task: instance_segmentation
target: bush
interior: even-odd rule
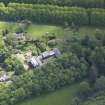
[[[94,89],[100,91],[101,90],[105,90],[105,77],[103,76],[101,76],[101,77],[97,79],[95,85],[94,84]]]
[[[84,81],[85,82],[81,82],[80,85],[79,89],[79,93],[81,97],[87,97],[88,96],[91,89],[88,82]]]

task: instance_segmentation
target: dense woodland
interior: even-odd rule
[[[58,39],[55,47],[59,48],[62,53],[62,55],[59,59],[55,59],[51,61],[45,65],[41,67],[30,70],[26,73],[23,66],[16,58],[12,58],[11,55],[14,51],[17,46],[14,44],[17,44],[12,41],[12,37],[9,33],[8,39],[4,40],[4,44],[0,47],[0,66],[2,65],[6,72],[14,71],[14,75],[9,83],[0,85],[0,105],[15,105],[19,102],[30,97],[35,96],[35,97],[46,93],[51,92],[64,86],[73,84],[80,81],[79,92],[77,96],[73,101],[71,105],[89,105],[93,100],[97,100],[97,97],[105,97],[105,33],[99,30],[96,30],[94,35],[85,35],[78,38],[78,31],[80,26],[98,26],[105,27],[105,0],[48,0],[0,0],[0,7],[0,20],[5,21],[12,21],[19,22],[23,20],[28,20],[34,23],[43,24],[49,24],[58,25],[64,28],[74,29],[73,33],[75,34],[71,37],[66,37],[63,39]],[[38,43],[32,40],[31,44],[39,46],[40,40],[38,40]],[[2,33],[2,37],[7,35],[8,30],[4,30]],[[43,46],[38,47],[42,49],[42,53],[45,50]],[[45,44],[46,38],[45,38],[42,44]],[[28,45],[25,42],[22,47]],[[104,101],[101,102],[104,103]]]

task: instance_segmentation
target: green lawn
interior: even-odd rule
[[[0,30],[1,30],[7,29],[13,32],[19,27],[19,24],[11,22],[4,22],[0,21]]]
[[[46,34],[46,32],[53,33],[59,34],[57,33],[61,32],[62,34],[63,28],[62,27],[49,25],[43,25],[31,24],[28,28],[28,29],[24,31],[29,32],[27,33],[33,37],[39,37]],[[20,26],[19,23],[9,22],[0,22],[0,29],[1,31],[5,29],[11,30],[9,31],[11,32],[15,32],[19,27]]]
[[[46,32],[53,33],[58,32],[56,31],[61,31],[62,28],[60,27],[55,26],[43,25],[37,25],[33,24],[28,28],[27,32],[33,36],[41,36],[46,34]]]
[[[46,34],[46,32],[53,33],[55,33],[57,37],[66,37],[63,35],[72,35],[72,33],[73,35],[72,30],[66,30],[63,28],[59,26],[45,25],[31,24],[28,28],[27,30],[24,30],[30,34],[28,35],[31,35],[33,37],[39,37]],[[90,35],[94,34],[96,29],[101,29],[103,32],[105,29],[105,27],[101,28],[103,27],[89,27],[83,26],[85,27],[80,27],[79,31],[79,35]],[[19,23],[9,22],[2,22],[1,20],[0,25],[0,30],[8,29],[12,32],[15,32],[19,27]]]
[[[54,92],[50,93],[46,95],[39,96],[39,97],[26,100],[20,104],[18,105],[69,105],[72,100],[76,95],[78,90],[79,84],[80,83],[76,84],[75,84],[71,86],[63,88]]]

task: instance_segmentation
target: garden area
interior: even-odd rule
[[[44,35],[48,32],[51,33],[55,33],[55,35],[59,38],[65,37],[65,35],[69,36],[71,35],[72,37],[74,29],[70,27],[66,27],[68,28],[60,26],[48,25],[34,24],[30,24],[27,29],[23,30],[26,32],[31,36],[36,38],[40,37]],[[7,29],[11,31],[9,32],[16,32],[21,26],[21,21],[20,23],[12,22],[8,22],[0,21],[0,31]],[[78,32],[81,37],[81,35],[85,35],[88,34],[86,35],[93,34],[94,34],[97,29],[98,29],[104,32],[105,28],[103,27],[89,26],[83,26],[79,27],[79,28]]]
[[[58,26],[45,25],[31,24],[28,26],[28,29],[23,30],[28,33],[34,37],[39,37],[46,34],[46,32],[53,33],[58,32],[62,30],[62,28]],[[7,29],[11,31],[12,32],[16,32],[17,31],[20,26],[21,28],[21,23],[9,22],[5,22],[1,21],[0,24],[0,29],[1,31]]]
[[[105,0],[50,0],[0,0],[0,105],[104,105],[105,93]]]
[[[95,57],[95,55],[91,55],[92,53],[92,49],[96,46],[100,46],[98,39],[99,40],[105,39],[104,38],[103,33],[105,33],[104,28],[105,27],[93,27],[85,26],[77,27],[77,26],[73,24],[72,26],[66,26],[62,27],[62,26],[47,25],[31,23],[27,25],[26,23],[18,22],[7,22],[2,21],[0,22],[1,38],[1,43],[3,40],[3,46],[5,45],[6,49],[1,50],[2,57],[4,57],[1,63],[3,60],[3,64],[6,64],[8,68],[1,68],[1,72],[6,70],[7,74],[11,77],[9,83],[8,81],[4,84],[5,83],[0,83],[2,89],[3,87],[7,89],[6,91],[8,91],[8,85],[11,91],[12,87],[10,86],[17,87],[24,84],[29,78],[29,81],[32,77],[32,83],[26,83],[26,86],[28,86],[29,90],[28,91],[30,93],[24,93],[23,88],[24,88],[27,92],[27,88],[25,87],[21,88],[18,89],[19,97],[17,96],[20,100],[21,94],[21,93],[25,96],[21,99],[25,100],[23,102],[18,104],[19,105],[47,105],[51,104],[58,105],[66,105],[76,102],[75,104],[79,103],[82,101],[77,98],[79,93],[79,91],[81,91],[80,87],[80,83],[75,84],[76,78],[78,81],[82,78],[83,80],[85,76],[90,73],[87,70],[91,58],[84,54],[90,53],[91,56]],[[32,51],[33,55],[37,55],[37,47],[41,54],[41,52],[46,51],[45,49],[42,49],[45,47],[40,47],[36,46],[38,42],[39,46],[41,46],[45,44],[48,39],[46,40],[47,37],[42,37],[45,36],[50,36],[50,37],[54,36],[54,39],[51,40],[59,41],[57,43],[52,46],[52,45],[47,44],[45,48],[49,50],[55,47],[59,48],[63,54],[63,56],[57,60],[57,59],[51,61],[46,65],[43,67],[34,69],[31,69],[35,71],[26,71],[23,66],[24,64],[24,59],[25,61],[24,54],[28,53],[26,52],[28,51]],[[18,43],[10,40],[14,40],[14,37],[11,37],[12,33],[14,33],[18,31],[23,31],[21,32],[26,34],[24,35],[29,37],[27,38],[31,38],[32,42],[29,41],[28,44],[19,41]],[[42,80],[44,79],[37,75],[43,75],[42,77],[47,78],[51,76],[53,78],[49,81],[54,84],[47,83],[46,78],[45,81]],[[37,83],[37,79],[34,80],[34,76],[38,78],[40,77],[41,82],[44,83],[42,88],[41,86],[40,88],[41,84]],[[58,77],[59,77],[59,79],[60,83],[57,87],[57,83],[53,83],[58,80],[57,79]],[[70,86],[68,86],[64,88],[59,89],[60,86],[62,87],[66,85],[66,84],[69,85],[70,83]],[[58,66],[57,71],[53,71],[53,68],[56,68],[56,64]],[[40,95],[43,89],[45,89],[44,90],[46,94]],[[84,50],[88,48],[83,46],[88,46],[89,48],[89,52],[87,51]],[[48,77],[45,76],[44,73],[45,72],[49,73]],[[83,55],[84,59],[89,59],[89,61],[85,60],[82,60],[81,55],[82,57]],[[77,73],[75,75],[75,71],[72,70],[72,66],[73,66]],[[31,95],[32,93],[32,96],[27,99],[26,95]],[[20,50],[17,56],[16,54],[17,48],[19,50]],[[7,40],[3,39],[4,35],[5,36],[9,39]],[[33,39],[38,39],[37,43],[32,40]],[[31,85],[35,89],[33,90],[32,88],[30,92]],[[98,35],[100,35],[102,39],[99,39]],[[55,66],[51,63],[55,61]],[[82,70],[78,71],[78,66]],[[71,73],[74,73],[72,76],[74,77],[70,77]],[[8,35],[3,33],[7,31]],[[54,79],[55,77],[52,76],[57,76],[55,81]],[[93,70],[95,68],[89,67]],[[86,101],[83,103],[87,105]],[[97,58],[94,58],[94,62],[96,62],[95,59]],[[6,59],[5,56],[9,56]],[[47,69],[44,71],[44,67]],[[35,87],[33,84],[35,81]],[[88,88],[87,90],[84,90],[89,92]],[[51,93],[47,93],[48,90]],[[5,101],[1,104],[1,105],[6,102]],[[88,83],[87,87],[89,87],[90,88]],[[63,74],[64,70],[66,72]],[[61,71],[60,78],[59,75]],[[84,93],[84,91],[82,95],[86,94]],[[7,46],[6,43],[7,43],[9,44]],[[50,72],[51,72],[53,73],[51,75]],[[43,40],[44,38],[44,41],[40,41]],[[65,46],[70,45],[67,47]],[[100,50],[99,47],[98,50]],[[91,102],[90,99],[89,102]],[[105,42],[100,42],[103,43]],[[23,81],[20,80],[22,79]],[[19,82],[18,84],[16,83]],[[72,82],[73,84],[71,85]]]

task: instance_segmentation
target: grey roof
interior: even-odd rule
[[[54,50],[50,51],[49,51],[44,52],[38,56],[33,56],[29,61],[33,66],[34,67],[41,66],[43,63],[43,61],[51,57],[56,57],[57,59],[60,55],[61,57],[61,51],[60,53],[59,49],[55,48]]]

